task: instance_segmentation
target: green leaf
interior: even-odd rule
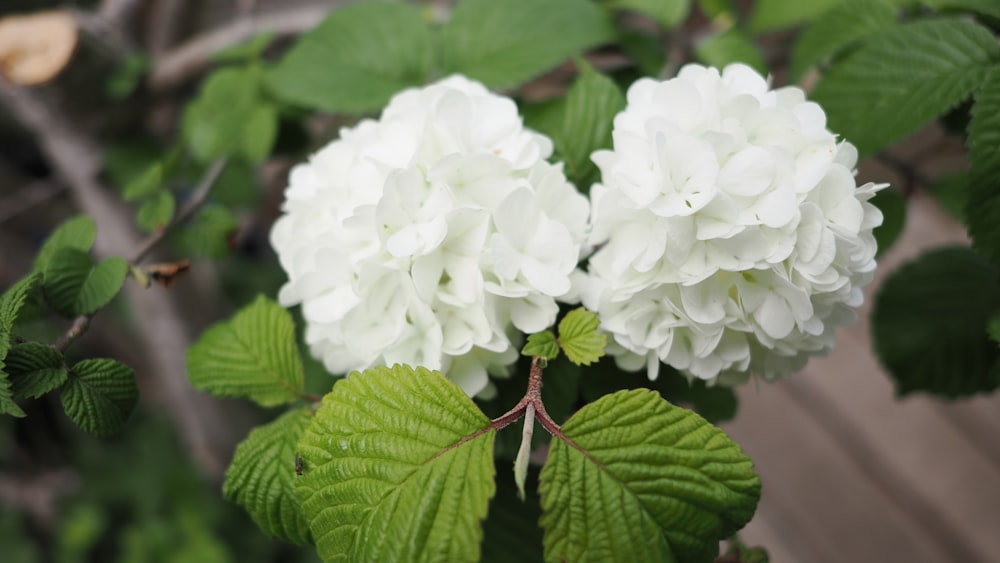
[[[13,391],[11,387],[11,383],[4,371],[0,370],[0,414],[6,414],[17,417],[25,417],[26,415],[22,409],[17,404],[14,399]]]
[[[261,199],[261,187],[254,168],[240,160],[234,160],[229,162],[220,174],[211,191],[212,200],[225,206],[234,207],[254,207],[258,205]],[[236,223],[229,214],[225,222],[227,226],[224,230],[226,236],[236,227]]]
[[[614,8],[631,10],[648,16],[665,29],[673,29],[685,21],[691,9],[691,0],[615,0],[612,4]]]
[[[753,5],[753,10],[749,24],[752,31],[757,32],[768,31],[792,26],[817,19],[828,10],[845,0],[814,0],[805,2],[801,0],[758,0]]]
[[[132,202],[147,198],[157,193],[163,181],[163,163],[157,162],[148,167],[144,172],[128,182],[123,191],[123,198],[127,201]]]
[[[718,541],[730,536],[750,521],[760,497],[760,482],[752,467],[752,461],[721,431],[696,414],[666,402],[654,391],[636,390],[614,393],[584,407],[561,427],[566,438],[553,439],[541,477],[545,560],[571,562],[588,560],[710,562],[718,554]]]
[[[203,207],[189,225],[180,232],[181,243],[189,253],[211,258],[221,258],[229,252],[229,238],[237,229],[239,225],[232,212],[223,206],[210,204]]]
[[[296,344],[294,323],[288,310],[260,295],[252,304],[244,308],[230,320],[210,327],[188,351],[187,362],[189,377],[195,387],[223,397],[230,396],[246,397],[266,407],[290,403],[300,399],[304,388],[303,368]]]
[[[741,28],[733,27],[722,32],[707,36],[696,45],[694,50],[695,56],[698,60],[707,65],[722,68],[732,63],[744,63],[763,75],[768,73],[767,64],[761,51],[751,36]]]
[[[33,270],[37,272],[44,270],[52,256],[59,249],[65,247],[88,251],[95,241],[96,235],[96,224],[93,219],[85,215],[81,215],[68,220],[60,225],[48,238],[39,251],[34,263]]]
[[[604,355],[607,338],[605,334],[598,332],[599,322],[596,314],[581,307],[568,313],[559,324],[559,342],[570,361],[578,365],[589,365],[598,360]]]
[[[29,398],[37,398],[61,386],[67,380],[67,373],[62,354],[50,346],[37,342],[26,342],[13,346],[10,350],[5,360],[6,368],[10,378],[14,399],[20,401]]]
[[[422,85],[430,74],[433,50],[430,28],[417,7],[402,3],[369,2],[353,4],[335,11],[316,27],[304,35],[280,62],[267,73],[265,81],[268,87],[279,99],[317,110],[358,113],[380,110],[391,96],[408,87]]]
[[[167,190],[159,190],[149,199],[142,204],[139,209],[136,216],[136,221],[139,227],[147,232],[155,232],[164,228],[169,224],[174,215],[176,204],[173,194]]]
[[[896,190],[890,189],[885,189],[877,193],[872,202],[883,214],[883,223],[873,231],[878,247],[876,256],[880,256],[892,246],[902,232],[905,225],[906,215],[906,198]]]
[[[833,67],[819,82],[812,96],[827,112],[830,128],[854,143],[863,155],[876,152],[903,138],[960,103],[983,81],[990,66],[1000,60],[1000,47],[989,30],[970,21],[955,19],[920,20],[899,26],[876,36]]]
[[[928,252],[897,270],[888,278],[876,296],[872,318],[872,330],[875,350],[894,381],[898,395],[921,391],[947,397],[959,397],[992,390],[1000,386],[1000,373],[991,369],[1000,358],[1000,350],[989,340],[986,330],[988,321],[1000,310],[1000,289],[997,285],[998,271],[972,250],[965,248],[945,248]]]
[[[86,251],[70,247],[62,247],[51,256],[45,269],[43,289],[47,300],[57,312],[69,316],[88,314],[92,313],[109,303],[119,292],[127,274],[128,264],[124,259],[116,257],[106,259],[97,264],[93,263]]]
[[[660,39],[652,34],[641,30],[618,29],[617,42],[625,52],[635,63],[637,70],[641,75],[658,76],[666,64],[666,53]]]
[[[29,295],[42,280],[42,275],[36,272],[29,275],[16,282],[0,296],[0,370],[2,370],[2,363],[8,352],[14,324],[22,307]]]
[[[111,359],[89,359],[76,363],[70,370],[69,377],[62,390],[61,401],[64,410],[71,420],[82,429],[92,434],[103,435],[113,433],[122,427],[128,419],[138,400],[138,393],[133,370],[124,364]]]
[[[222,62],[245,62],[254,61],[260,59],[264,52],[271,44],[278,35],[273,31],[265,31],[243,42],[216,52],[211,56],[212,60]]]
[[[480,557],[481,525],[495,488],[492,452],[495,433],[489,421],[459,387],[434,371],[397,365],[392,368],[379,367],[355,373],[337,382],[323,402],[299,443],[305,474],[297,480],[297,493],[321,558],[326,561],[476,561]]]
[[[965,208],[965,217],[975,248],[996,264],[1000,264],[1000,216],[1000,68],[993,68],[975,96],[975,103],[972,108],[967,141],[971,166],[968,181],[968,199]]]
[[[523,355],[531,357],[542,357],[551,360],[559,356],[559,346],[556,340],[555,334],[548,330],[528,335],[527,342],[522,350]]]
[[[227,67],[213,72],[206,81],[197,99],[187,106],[182,122],[183,136],[188,141],[192,153],[199,162],[205,163],[241,152],[243,148],[249,121],[259,103],[261,78],[261,70],[255,66]]]
[[[276,108],[269,104],[260,104],[250,112],[243,134],[243,153],[250,163],[260,163],[269,155],[276,139],[278,127],[278,114]]]
[[[296,473],[295,468],[296,445],[313,416],[310,408],[299,408],[286,413],[274,421],[254,429],[236,449],[231,463],[226,473],[223,492],[228,499],[242,506],[251,516],[256,524],[267,533],[290,542],[301,545],[309,541],[308,525],[301,512],[295,492]]]
[[[792,80],[797,81],[812,67],[823,62],[830,57],[862,40],[882,32],[894,26],[896,22],[896,8],[886,0],[847,0],[831,9],[812,25],[806,28],[793,47],[791,58],[790,73]]]
[[[492,89],[517,86],[586,50],[614,39],[614,28],[596,4],[585,0],[503,0],[464,0],[456,5],[450,21],[443,27],[441,40],[444,74],[459,73],[482,82]]]
[[[922,0],[926,5],[937,10],[969,12],[991,17],[1000,20],[1000,4],[993,0]]]
[[[568,91],[560,128],[553,138],[554,145],[566,162],[568,175],[585,194],[593,183],[599,179],[599,172],[590,157],[595,150],[612,147],[612,129],[614,117],[625,107],[625,97],[612,80],[595,71],[584,62],[580,67],[580,75]]]

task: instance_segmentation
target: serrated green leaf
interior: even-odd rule
[[[64,410],[71,420],[83,430],[96,435],[104,435],[112,433],[121,428],[128,419],[138,400],[138,391],[133,370],[124,364],[111,359],[88,359],[71,366],[68,379],[62,390],[61,401]]]
[[[806,28],[793,47],[789,72],[793,81],[798,81],[808,69],[820,63],[844,49],[864,39],[893,27],[896,21],[896,8],[886,0],[847,0],[826,12],[813,24]]]
[[[566,162],[567,174],[585,194],[599,177],[599,171],[591,160],[591,155],[595,150],[612,147],[612,129],[614,117],[625,107],[625,97],[614,82],[609,78],[600,74],[585,63],[581,65],[580,75],[568,91],[561,125],[553,140],[555,146]]]
[[[123,191],[123,198],[125,201],[134,202],[151,196],[157,193],[163,180],[163,163],[157,162],[148,167],[144,172],[128,182]]]
[[[297,493],[321,558],[327,561],[475,561],[480,557],[481,524],[495,489],[492,456],[494,435],[490,422],[460,388],[435,371],[398,365],[391,368],[379,367],[355,373],[335,384],[299,442],[299,451],[303,459],[304,475],[297,480]]]
[[[223,483],[223,492],[226,497],[246,509],[258,526],[267,533],[287,541],[300,545],[309,542],[308,525],[301,512],[295,490],[295,460],[297,444],[312,417],[312,411],[308,408],[300,408],[288,412],[272,422],[256,428],[237,447]]]
[[[814,0],[806,2],[799,0],[757,0],[753,5],[753,11],[751,15],[749,25],[752,31],[757,32],[767,31],[789,27],[816,19],[833,7],[845,0]]]
[[[149,199],[142,204],[137,212],[136,219],[137,225],[143,230],[147,232],[155,232],[164,228],[169,224],[175,212],[176,204],[173,194],[167,190],[159,190]]]
[[[455,6],[451,19],[441,30],[442,65],[446,73],[460,73],[482,82],[492,89],[517,86],[587,49],[614,40],[614,29],[607,17],[594,3],[584,0],[548,0],[544,2],[533,0],[464,0]]]
[[[33,271],[41,271],[45,269],[52,255],[59,249],[65,247],[88,251],[95,241],[96,235],[96,224],[93,219],[85,215],[81,215],[70,219],[61,224],[48,238],[40,249],[33,266]]]
[[[559,346],[556,340],[555,334],[551,330],[546,330],[541,332],[532,334],[528,336],[527,341],[522,351],[523,355],[531,357],[541,357],[552,360],[559,356]]]
[[[11,387],[11,383],[8,378],[6,373],[0,367],[0,414],[6,414],[17,417],[25,417],[26,415],[22,409],[17,404],[14,399],[13,391]]]
[[[906,198],[896,190],[886,189],[877,193],[872,202],[883,214],[883,223],[873,231],[878,247],[876,257],[880,256],[891,247],[902,232],[905,225],[906,215]]]
[[[189,348],[187,355],[188,376],[195,387],[223,397],[232,396],[246,397],[266,407],[290,403],[300,399],[304,388],[303,368],[296,344],[294,324],[288,310],[260,295],[252,304],[244,308],[228,321],[216,324],[205,331],[197,342]]]
[[[229,252],[229,238],[237,229],[239,225],[233,213],[223,206],[210,204],[203,207],[190,224],[180,231],[179,235],[181,243],[189,253],[210,258],[221,258]]]
[[[767,65],[763,55],[753,38],[744,29],[733,27],[719,33],[709,35],[697,43],[694,51],[696,59],[707,65],[722,68],[732,63],[743,63],[753,68],[762,75],[766,75],[768,71]]]
[[[996,264],[1000,264],[1000,216],[1000,67],[996,67],[990,73],[975,96],[975,103],[972,108],[967,141],[971,166],[968,180],[965,218],[975,248]]]
[[[648,16],[665,29],[673,29],[685,21],[691,9],[691,0],[615,0],[612,4],[614,8],[631,10]]]
[[[52,255],[45,269],[43,288],[47,300],[57,312],[69,316],[88,314],[92,313],[109,303],[119,292],[127,274],[128,264],[124,259],[116,257],[108,258],[94,265],[87,252],[76,248],[62,247]]]
[[[912,133],[931,120],[943,114],[964,100],[984,79],[989,68],[1000,60],[1000,47],[989,30],[973,22],[957,19],[919,20],[896,27],[876,36],[834,66],[819,81],[811,96],[826,110],[830,128],[857,146],[860,153],[869,154],[882,149]]]
[[[4,362],[11,382],[14,400],[20,401],[29,398],[37,398],[61,386],[68,379],[62,354],[50,346],[37,342],[26,342],[13,346],[10,350]]]
[[[743,527],[752,517],[760,496],[760,482],[752,467],[752,461],[723,432],[692,412],[672,405],[651,390],[631,390],[608,395],[582,408],[561,427],[566,439],[554,438],[541,477],[545,560],[574,562],[584,560],[710,562],[718,554],[718,542]]]
[[[279,99],[317,110],[358,113],[380,110],[392,96],[405,88],[422,85],[430,74],[433,52],[430,27],[417,7],[401,3],[369,2],[355,4],[336,10],[315,28],[305,34],[278,64],[267,72],[265,81],[268,87]]]
[[[22,307],[30,293],[34,290],[43,278],[40,273],[35,272],[17,281],[0,296],[0,370],[2,370],[2,363],[8,352],[14,324]]]
[[[606,335],[598,332],[599,322],[597,315],[581,307],[569,312],[559,324],[559,343],[569,359],[574,363],[580,365],[589,365],[597,361],[604,355],[607,342]]]
[[[269,104],[259,104],[250,113],[243,134],[243,153],[250,163],[260,163],[269,155],[274,144],[278,129],[278,114],[276,108]]]
[[[876,296],[872,318],[872,333],[876,352],[894,381],[898,395],[921,391],[947,397],[959,397],[992,390],[1000,386],[1000,376],[991,369],[1000,357],[1000,351],[989,339],[986,331],[988,322],[1000,309],[1000,289],[997,285],[998,271],[972,250],[965,248],[945,248],[930,251],[895,271],[886,281]]]
[[[950,10],[969,12],[992,17],[996,19],[1000,19],[1000,4],[994,0],[923,0],[923,3],[937,10],[952,11]]]

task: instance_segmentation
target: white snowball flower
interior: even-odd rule
[[[884,184],[857,186],[853,178],[858,152],[826,129],[825,113],[796,87],[770,90],[767,80],[745,65],[733,64],[721,71],[697,65],[686,65],[673,80],[640,79],[629,88],[626,108],[614,119],[613,150],[598,151],[592,156],[602,173],[602,183],[592,186],[593,230],[589,242],[599,249],[591,258],[584,303],[598,313],[620,366],[636,370],[645,364],[654,379],[661,360],[691,377],[734,384],[753,374],[772,380],[800,369],[811,355],[827,353],[834,345],[834,328],[854,319],[852,309],[862,303],[861,288],[873,278],[876,246],[871,230],[882,223],[882,215],[869,201]]]
[[[490,392],[487,372],[503,376],[518,356],[519,332],[535,332],[553,324],[557,311],[556,299],[567,295],[588,230],[589,203],[566,179],[561,166],[544,161],[553,153],[550,139],[524,128],[513,100],[490,93],[484,86],[457,75],[423,88],[403,91],[393,98],[378,120],[364,120],[291,171],[283,212],[271,231],[271,241],[289,278],[278,296],[283,306],[301,305],[307,325],[305,337],[312,352],[333,373],[343,373],[382,364],[404,363],[442,370],[470,395]]]

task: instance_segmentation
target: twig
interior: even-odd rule
[[[146,239],[135,253],[130,261],[133,264],[138,264],[171,232],[179,225],[189,219],[206,201],[215,183],[227,164],[227,159],[223,158],[214,162],[202,178],[195,190],[184,206],[176,213],[172,221],[166,226]]]
[[[299,34],[316,25],[330,10],[330,5],[302,7],[269,14],[258,14],[252,18],[242,18],[230,24],[199,35],[157,58],[147,82],[153,91],[166,91],[183,84],[189,79],[205,70],[211,63],[211,56],[222,49],[241,43],[260,33],[270,31],[282,36]]]
[[[227,159],[221,159],[213,163],[200,182],[191,198],[168,225],[151,235],[141,244],[129,262],[133,265],[140,263],[170,232],[193,215],[206,201],[213,185],[216,181],[227,163]],[[87,332],[91,320],[100,310],[76,317],[67,331],[58,338],[52,347],[61,352]]]

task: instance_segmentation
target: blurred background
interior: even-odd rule
[[[262,165],[230,164],[213,196],[230,211],[166,241],[155,258],[166,261],[192,257],[191,270],[170,287],[145,289],[132,282],[70,351],[70,357],[115,357],[135,368],[141,392],[140,406],[123,432],[110,438],[88,437],[65,418],[55,393],[26,404],[27,418],[0,417],[0,562],[70,561],[314,561],[314,552],[265,538],[241,508],[222,499],[220,484],[235,446],[253,426],[274,416],[236,400],[223,401],[192,390],[185,375],[184,351],[206,326],[228,316],[258,293],[275,296],[284,278],[266,240],[290,166],[333,137],[343,117],[283,114],[274,152]],[[775,562],[997,561],[1000,547],[1000,397],[995,395],[949,402],[917,395],[899,400],[871,351],[868,315],[879,280],[927,247],[969,243],[957,216],[962,206],[946,179],[966,169],[964,142],[946,120],[860,165],[859,182],[892,182],[891,205],[907,209],[887,216],[885,231],[902,234],[880,259],[880,272],[857,324],[840,332],[837,351],[786,382],[741,387],[737,417],[722,426],[753,457],[764,484],[763,501],[742,540],[768,549]],[[29,273],[37,249],[55,226],[80,212],[96,218],[98,255],[131,255],[146,237],[134,228],[134,211],[120,196],[125,183],[157,157],[177,134],[183,108],[198,92],[202,80],[217,63],[212,55],[269,30],[277,35],[263,56],[276,59],[298,35],[316,25],[339,2],[306,0],[117,0],[87,1],[0,0],[0,16],[68,8],[82,38],[69,60],[48,60],[54,78],[38,86],[19,86],[0,76],[0,289]],[[594,67],[623,81],[645,74],[671,75],[684,61],[718,63],[735,52],[770,71],[778,85],[787,83],[790,47],[800,31],[797,20],[755,21],[760,2],[697,1],[685,23],[668,36],[642,15],[617,14],[649,50],[598,49],[587,56]],[[576,71],[568,63],[510,93],[528,105],[564,91]],[[53,342],[69,323],[44,317],[30,326],[32,338]],[[174,182],[182,202],[204,170],[189,164]],[[316,363],[307,363],[311,392],[324,394],[332,380]],[[0,69],[16,63],[4,50],[13,36],[0,19]],[[58,52],[62,31],[56,25],[40,33]],[[426,2],[428,18],[447,15],[448,2]],[[708,17],[723,3],[745,19]]]

